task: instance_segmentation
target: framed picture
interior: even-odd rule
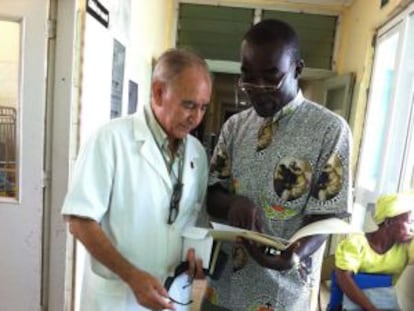
[[[110,117],[115,118],[121,116],[122,112],[122,100],[123,86],[125,63],[125,46],[115,39],[114,38],[113,52],[112,75],[111,103],[111,108]]]
[[[132,114],[136,112],[137,108],[138,98],[138,84],[135,82],[131,80],[129,80],[129,88],[128,95],[129,93],[128,104],[128,114]]]

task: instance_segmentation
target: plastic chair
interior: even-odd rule
[[[358,286],[362,289],[382,287],[388,287],[392,286],[392,275],[381,274],[358,273],[353,276],[354,280]],[[328,306],[326,311],[338,311],[342,310],[343,294],[342,290],[337,283],[336,278],[335,271],[331,271],[331,279],[330,298]]]

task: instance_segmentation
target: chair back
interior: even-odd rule
[[[392,275],[384,274],[358,273],[353,275],[353,279],[360,289],[374,288],[381,287],[388,287],[392,286]],[[337,282],[336,277],[335,271],[331,271],[331,279],[330,298],[328,306],[326,311],[338,311],[342,310],[343,293]]]

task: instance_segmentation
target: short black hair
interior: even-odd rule
[[[299,39],[294,29],[288,24],[280,20],[274,19],[265,19],[254,25],[248,30],[244,36],[244,40],[249,43],[256,45],[281,44],[287,45],[291,51],[293,57],[295,61],[301,58],[300,54]]]

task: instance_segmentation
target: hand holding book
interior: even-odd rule
[[[302,238],[315,235],[325,234],[342,234],[360,231],[348,223],[340,219],[333,217],[308,224],[300,229],[289,239],[285,239],[258,232],[226,225],[218,223],[212,222],[212,229],[193,227],[187,229],[183,234],[184,240],[184,251],[189,247],[193,247],[198,255],[202,254],[203,263],[210,266],[210,270],[212,270],[211,265],[214,261],[214,254],[212,257],[212,249],[213,239],[217,242],[228,241],[236,242],[238,238],[243,238],[249,241],[255,242],[282,251],[287,249],[293,243]]]
[[[301,238],[308,236],[322,234],[341,234],[361,231],[355,228],[350,224],[338,218],[330,218],[313,222],[299,229],[290,239],[286,239],[254,231],[239,228],[213,222],[211,223],[213,227],[209,232],[213,239],[227,241],[235,241],[239,237],[281,250],[285,250],[287,248],[293,243]]]

